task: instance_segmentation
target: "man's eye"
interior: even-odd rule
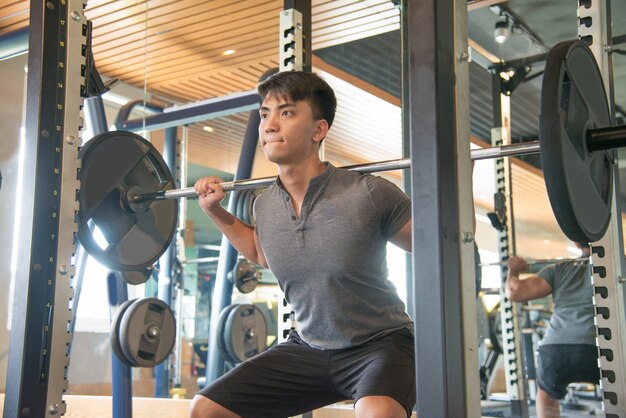
[[[285,116],[291,115],[291,113],[293,112],[289,111],[286,110],[282,112],[282,115]]]

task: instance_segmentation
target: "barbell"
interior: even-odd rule
[[[584,43],[576,40],[559,43],[547,55],[541,94],[541,112],[539,124],[539,141],[496,147],[470,150],[472,161],[540,153],[548,195],[557,221],[567,237],[575,242],[595,242],[603,236],[610,220],[616,155],[613,148],[626,146],[626,126],[611,127],[611,120],[602,78],[592,53]],[[133,272],[149,270],[165,251],[173,236],[177,223],[177,199],[197,196],[193,188],[175,189],[175,181],[158,151],[144,138],[130,132],[114,131],[95,136],[81,148],[82,167],[79,173],[81,188],[79,193],[78,238],[87,251],[102,263],[113,270]],[[410,168],[410,158],[343,167],[353,171],[371,173]],[[269,186],[276,177],[222,182],[223,190],[237,192]],[[93,220],[104,239],[97,240],[89,225]]]
[[[577,258],[570,258],[536,259],[525,259],[526,264],[530,266],[537,265],[544,265],[567,261],[574,262],[581,262],[588,261],[590,257],[579,257]],[[478,267],[492,267],[496,266],[500,267],[504,267],[508,266],[508,262],[506,261],[483,263],[478,264]]]

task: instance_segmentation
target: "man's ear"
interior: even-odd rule
[[[321,119],[321,120],[316,121],[316,129],[314,133],[313,140],[316,142],[320,142],[325,138],[327,133],[329,129],[329,125],[327,121],[325,119]]]

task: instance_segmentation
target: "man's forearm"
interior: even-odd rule
[[[518,291],[520,283],[519,274],[520,273],[509,271],[505,285],[505,292],[508,298],[515,301],[516,292]]]

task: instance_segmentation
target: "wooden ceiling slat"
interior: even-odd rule
[[[27,26],[29,21],[29,16],[30,8],[29,1],[9,1],[0,6],[0,34],[6,34]]]
[[[263,9],[264,5],[257,2],[253,3],[242,1],[230,0],[230,3],[220,3],[219,7],[211,8],[205,3],[196,4],[182,10],[178,8],[179,2],[170,2],[148,13],[148,23],[145,23],[146,15],[142,16],[143,22],[127,30],[125,36],[135,35],[131,39],[142,39],[147,31],[149,39],[162,34],[165,39],[195,32],[199,30],[207,29],[207,22],[211,22],[209,28],[215,31],[215,27],[224,24],[233,25],[237,17],[244,19],[246,10],[252,7]],[[106,43],[119,39],[114,33],[106,37],[101,44],[106,48]],[[102,25],[100,30],[106,34],[110,32],[108,25]]]
[[[146,59],[146,50],[150,55],[147,62],[159,62],[158,59],[165,55],[172,54],[180,56],[193,53],[198,53],[209,56],[219,56],[227,49],[238,48],[239,42],[248,43],[256,39],[259,43],[270,38],[277,40],[278,34],[268,26],[261,16],[258,22],[252,22],[246,27],[235,26],[228,28],[222,33],[216,33],[210,30],[198,33],[190,32],[188,37],[180,37],[160,40],[150,39],[146,42],[145,38],[127,43],[123,49],[118,48],[118,55],[111,52],[115,50],[102,50],[94,49],[94,56],[101,61],[122,61],[127,65],[133,63],[140,63]]]
[[[399,19],[394,16],[389,17],[385,19],[380,19],[370,16],[362,18],[358,18],[353,21],[347,22],[340,24],[319,28],[315,27],[314,36],[320,37],[319,41],[324,41],[323,37],[326,36],[337,33],[358,33],[362,31],[366,32],[371,28],[375,28],[390,25],[399,25]]]
[[[9,22],[0,26],[0,34],[8,34],[15,31],[19,30],[27,26],[28,21],[28,17],[24,20],[12,20]]]
[[[93,27],[103,27],[109,23],[124,20],[131,20],[140,25],[145,26],[146,13],[148,12],[150,2],[135,0],[131,2],[124,1],[119,2],[118,7],[111,7],[109,11],[98,16],[91,16],[86,9],[85,15],[93,22]]]
[[[206,44],[211,41],[205,37],[210,37],[220,39],[226,36],[223,32],[235,31],[241,33],[235,29],[244,27],[251,23],[255,23],[265,19],[266,26],[273,26],[267,24],[273,20],[278,21],[278,13],[266,10],[263,4],[259,4],[257,8],[248,8],[241,12],[233,12],[218,16],[199,13],[191,17],[192,21],[180,20],[168,20],[167,24],[147,27],[143,24],[137,25],[138,30],[134,33],[125,35],[124,40],[125,44],[136,42],[145,43],[146,31],[150,44],[157,45],[161,43],[182,45],[184,40],[191,39],[204,40]],[[120,46],[115,37],[110,41],[100,42],[93,48],[95,52]],[[241,24],[245,19],[246,25]]]
[[[232,34],[238,40],[233,44],[233,38],[227,37],[212,42],[207,46],[203,45],[195,46],[194,42],[190,40],[181,45],[175,44],[165,45],[158,50],[152,43],[144,48],[139,48],[135,50],[130,50],[117,56],[106,58],[95,52],[94,56],[102,70],[121,62],[123,63],[128,74],[137,68],[143,68],[147,65],[151,69],[155,69],[160,63],[170,67],[172,60],[180,58],[191,61],[195,59],[214,60],[218,62],[229,58],[229,56],[224,56],[223,52],[228,49],[235,49],[237,54],[242,54],[242,50],[250,49],[254,50],[261,40],[278,44],[276,32],[267,28],[261,22],[250,29],[260,29],[255,32],[242,34],[233,32]],[[119,72],[117,77],[124,77],[127,73]]]
[[[399,29],[399,23],[391,24],[383,24],[377,27],[375,26],[365,29],[357,29],[349,31],[345,31],[345,33],[335,33],[324,36],[320,36],[315,44],[315,48],[324,48],[337,45],[341,43],[345,43],[385,33]]]
[[[229,59],[220,60],[219,66],[214,62],[201,62],[197,61],[191,62],[181,63],[177,65],[172,65],[170,69],[165,68],[157,73],[149,70],[147,75],[150,83],[154,86],[169,82],[173,79],[194,77],[200,73],[207,73],[211,71],[222,70],[228,70],[238,67],[244,63],[257,60],[261,61],[272,55],[276,51],[276,47],[269,46],[265,46],[264,49],[260,49],[249,51],[251,53],[226,57]],[[127,78],[131,83],[143,80],[144,76],[140,71],[138,74]]]
[[[17,14],[29,13],[29,2],[19,1],[9,1],[11,2],[6,2],[2,5],[0,5],[0,23],[7,17]]]
[[[172,10],[160,8],[150,11],[148,24],[145,23],[146,14],[126,18],[105,24],[95,21],[99,25],[93,29],[99,40],[98,45],[105,45],[109,42],[125,38],[133,34],[140,33],[143,35],[148,27],[154,32],[163,32],[168,29],[160,26],[166,26],[171,27],[171,24],[177,20],[175,16],[163,22],[159,15],[160,12],[164,12],[167,19],[167,12],[172,13]],[[211,13],[213,9],[209,9],[206,1],[202,0],[180,1],[172,3],[171,1],[164,0],[166,5],[172,5],[173,10],[179,10],[179,7],[184,10],[191,10],[190,14],[203,12]],[[227,5],[227,3],[219,6],[220,7]],[[198,10],[193,9],[198,5]],[[238,0],[229,0],[235,2]]]
[[[360,2],[357,0],[332,0],[330,1],[312,1],[312,20],[317,18],[317,16],[324,14],[330,10],[334,10],[343,8]]]
[[[123,20],[127,19],[128,17],[143,14],[145,20],[145,12],[154,0],[150,1],[142,0],[124,0],[122,5],[118,1],[102,2],[99,4],[95,4],[90,1],[87,2],[87,6],[85,12],[86,17],[101,26],[105,25],[109,22]]]
[[[364,14],[367,15],[381,13],[386,13],[390,12],[396,16],[399,16],[398,10],[394,8],[391,2],[387,2],[376,4],[370,4],[366,2],[356,2],[356,3],[332,9],[322,13],[315,13],[312,17],[312,21],[319,25],[328,20],[330,21],[340,19],[349,20],[353,16],[357,17]]]
[[[380,21],[380,20],[393,19],[399,22],[399,16],[396,10],[386,10],[381,12],[368,8],[364,8],[357,11],[352,12],[348,14],[331,17],[316,23],[316,31],[320,31],[326,28],[335,26],[339,29],[342,27],[360,26],[365,22]]]

